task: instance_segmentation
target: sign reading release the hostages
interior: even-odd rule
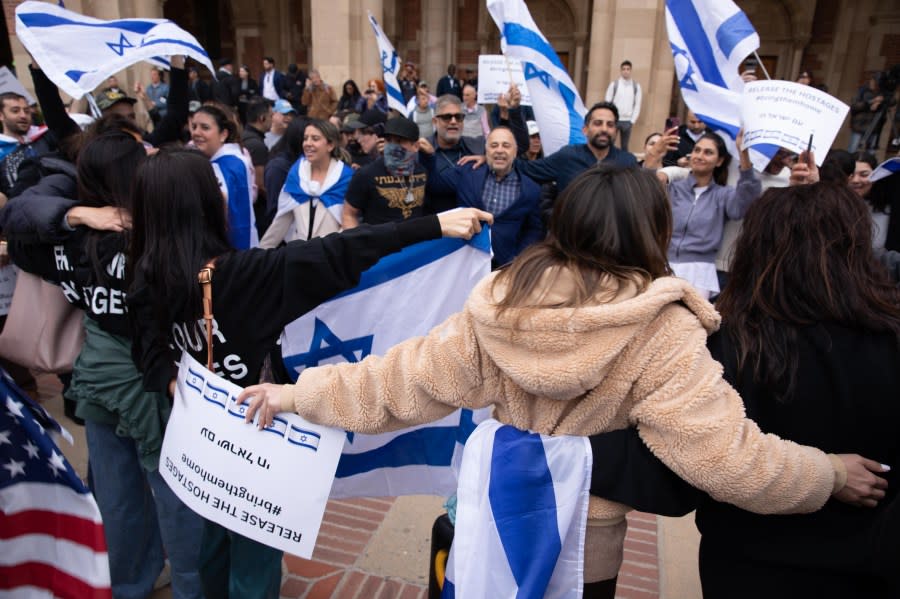
[[[185,352],[180,365],[173,409],[166,431],[160,458],[160,471],[167,483],[185,504],[200,515],[246,537],[304,558],[311,558],[345,437],[344,431],[311,424],[294,414],[278,414],[271,427],[261,430],[244,422],[246,406],[235,403],[241,388],[212,373]]]

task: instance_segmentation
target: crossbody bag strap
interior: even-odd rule
[[[307,241],[311,239],[313,235],[314,229],[314,222],[316,210],[316,206],[314,202],[318,198],[311,197],[309,201],[309,215],[308,232]]]
[[[215,259],[210,259],[198,273],[198,280],[202,289],[203,313],[203,318],[205,322],[207,342],[207,369],[212,372],[213,370],[213,343],[212,322],[214,318],[213,312],[212,293],[212,279],[215,268]]]

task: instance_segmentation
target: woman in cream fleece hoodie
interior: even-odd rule
[[[866,478],[862,493],[877,494],[875,476],[864,471],[859,456],[834,456],[762,433],[745,415],[740,397],[722,378],[722,368],[706,350],[706,336],[719,327],[719,315],[687,282],[671,276],[665,255],[671,232],[671,214],[665,192],[649,171],[599,166],[585,173],[569,186],[556,202],[547,239],[524,251],[508,269],[490,275],[475,287],[463,310],[424,336],[398,344],[382,357],[370,356],[358,364],[342,364],[304,370],[296,385],[248,387],[240,399],[256,396],[247,415],[248,422],[262,406],[261,423],[268,424],[276,411],[294,411],[314,422],[364,433],[377,433],[436,420],[461,407],[495,406],[495,418],[504,424],[544,434],[585,435],[635,426],[650,449],[679,476],[716,498],[759,513],[814,512],[845,485],[848,463],[854,479]],[[585,582],[613,580],[621,563],[627,506],[590,497]]]

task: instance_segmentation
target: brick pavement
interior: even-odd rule
[[[377,551],[377,547],[368,547],[393,502],[392,498],[374,499],[334,500],[329,502],[312,561],[288,555],[285,559],[287,570],[283,582],[281,594],[284,599],[425,599],[428,589],[420,584],[384,576],[384,573],[366,571],[357,565],[367,549]],[[659,599],[659,586],[656,515],[633,513],[628,517],[629,527],[625,543],[625,553],[617,587],[617,599]]]

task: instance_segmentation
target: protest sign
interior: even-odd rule
[[[247,404],[235,404],[241,388],[212,373],[185,352],[180,365],[173,410],[166,431],[160,457],[160,471],[165,481],[185,504],[200,515],[246,537],[304,558],[311,557],[345,436],[343,431],[311,424],[294,414],[279,413],[272,425],[262,430],[244,422]]]
[[[815,154],[816,164],[821,165],[839,130],[849,110],[849,106],[824,92],[805,85],[780,80],[752,81],[745,86],[741,107],[745,147],[772,145],[783,147],[798,153],[807,150],[812,135],[812,150]]]
[[[0,93],[5,93],[12,92],[24,96],[28,104],[32,105],[37,102],[34,98],[25,88],[22,84],[6,66],[0,67]]]
[[[492,104],[496,103],[500,95],[508,92],[511,82],[516,84],[522,95],[521,105],[531,105],[532,103],[521,62],[517,59],[499,55],[480,55],[478,63],[478,90],[477,103],[482,104]]]

